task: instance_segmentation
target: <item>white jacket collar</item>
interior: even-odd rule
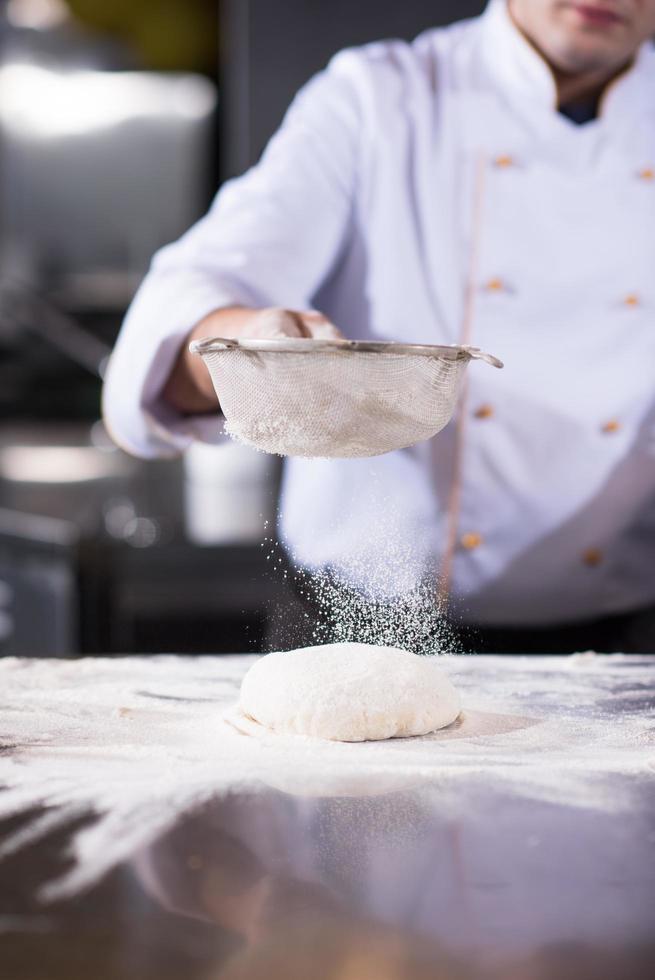
[[[554,77],[546,62],[515,25],[509,13],[507,0],[491,0],[482,18],[482,56],[486,67],[512,100],[520,99],[523,104],[527,102],[555,109],[557,105],[557,95]]]
[[[546,62],[515,25],[509,12],[507,0],[490,0],[482,19],[482,56],[488,71],[510,101],[553,111],[557,110],[557,92],[554,77]],[[624,116],[625,112],[644,111],[647,105],[655,109],[655,49],[650,41],[641,46],[631,67],[610,84],[601,101],[601,118]]]

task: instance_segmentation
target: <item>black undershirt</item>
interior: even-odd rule
[[[599,106],[600,98],[597,97],[592,100],[576,101],[568,103],[559,107],[558,112],[577,125],[583,125],[597,118]]]

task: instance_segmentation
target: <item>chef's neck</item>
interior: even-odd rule
[[[596,72],[569,74],[559,70],[546,59],[556,82],[558,102],[558,107],[580,103],[599,103],[606,88],[630,67],[630,62],[611,72]]]
[[[605,90],[615,79],[627,71],[633,63],[636,53],[617,64],[591,67],[578,70],[565,70],[547,51],[549,45],[540,43],[538,33],[534,25],[525,20],[519,4],[508,0],[507,5],[511,18],[518,29],[551,71],[556,87],[558,108],[573,104],[599,104]]]

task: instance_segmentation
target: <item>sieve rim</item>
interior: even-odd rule
[[[282,338],[228,338],[215,337],[193,341],[189,347],[190,352],[202,356],[213,352],[229,350],[239,350],[270,353],[294,353],[298,354],[328,352],[344,355],[356,353],[368,353],[423,356],[454,361],[463,360],[482,360],[496,368],[504,368],[503,362],[476,347],[452,345],[429,345],[407,344],[390,341],[356,341],[344,339]]]

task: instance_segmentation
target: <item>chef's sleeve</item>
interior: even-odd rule
[[[223,436],[217,416],[178,416],[161,395],[185,337],[198,322],[215,310],[235,305],[306,309],[338,257],[349,226],[357,168],[360,115],[349,66],[349,52],[343,52],[299,93],[258,165],[243,176],[224,185],[208,214],[177,242],[159,251],[129,310],[107,369],[103,394],[103,413],[108,428],[117,443],[133,454],[145,457],[178,455],[195,439],[214,443]]]

